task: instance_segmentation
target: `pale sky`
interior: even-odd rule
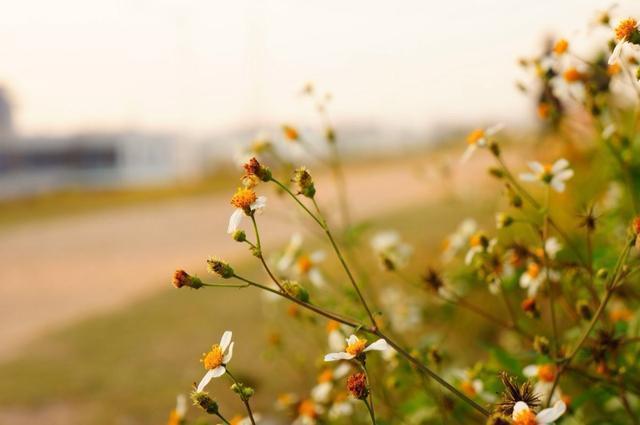
[[[8,85],[18,106],[17,119],[19,128],[23,133],[70,132],[92,129],[131,128],[199,133],[222,130],[245,123],[294,121],[309,114],[295,94],[309,80],[335,94],[331,112],[337,121],[385,124],[422,128],[444,122],[496,120],[520,120],[529,114],[529,103],[513,88],[518,72],[516,57],[537,52],[544,34],[571,36],[576,29],[584,28],[596,10],[608,8],[610,0],[451,0],[447,1],[279,0],[0,0],[0,83]],[[625,9],[613,13],[616,19]]]

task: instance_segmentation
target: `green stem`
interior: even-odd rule
[[[240,392],[240,398],[243,403],[251,421],[252,425],[256,425],[255,419],[254,419],[252,410],[250,406],[248,398],[246,398],[243,393],[242,395],[243,384],[239,383],[237,380],[231,373],[228,369],[226,369],[226,373],[233,381],[236,386]]]
[[[271,279],[278,287],[281,291],[285,291],[279,281],[272,272],[266,262],[262,253],[262,248],[259,231],[258,229],[257,222],[255,219],[255,214],[251,213],[250,217],[252,221],[256,238],[256,242],[257,256],[262,264],[267,273]]]
[[[560,342],[555,309],[555,296],[553,284],[550,278],[549,263],[549,259],[546,247],[546,243],[549,235],[550,198],[551,190],[551,186],[547,185],[545,200],[545,206],[543,224],[542,242],[543,260],[545,272],[545,278],[549,294],[549,308],[551,320],[553,342],[554,348],[554,354],[557,359],[560,349]]]

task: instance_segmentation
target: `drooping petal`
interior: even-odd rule
[[[213,375],[213,370],[209,370],[204,376],[200,382],[197,387],[197,391],[200,392],[204,390],[204,389],[208,384],[214,376]]]
[[[535,181],[537,180],[537,176],[531,173],[521,173],[519,176],[520,180],[525,181],[532,182],[530,181]]]
[[[567,168],[568,168],[569,164],[568,160],[562,158],[556,161],[555,161],[553,165],[552,166],[551,171],[554,175],[555,174]]]
[[[333,386],[332,382],[324,382],[315,386],[311,391],[311,397],[315,402],[320,403],[327,403],[330,399],[329,397],[332,390]]]
[[[481,251],[481,247],[478,246],[470,248],[465,257],[465,264],[470,265],[475,255]]]
[[[461,158],[460,162],[463,163],[467,162],[471,157],[475,151],[477,147],[476,144],[469,144],[463,154]]]
[[[540,174],[544,172],[544,167],[540,162],[534,161],[530,161],[532,162],[528,162],[527,164],[532,171],[537,174]]]
[[[328,362],[332,361],[345,360],[349,360],[354,358],[355,356],[351,354],[344,352],[339,352],[335,353],[330,353],[324,356],[324,361]]]
[[[358,338],[358,337],[352,334],[346,340],[348,345],[351,345],[357,343],[359,339]]]
[[[561,171],[554,176],[554,178],[563,181],[569,180],[574,175],[574,171],[571,169],[566,169]]]
[[[267,198],[264,196],[260,196],[250,205],[250,209],[253,211],[257,211],[262,209],[266,206],[267,202]]]
[[[616,45],[608,61],[608,64],[611,65],[618,61],[621,55],[622,49],[625,42],[624,40],[620,40]]]
[[[229,345],[227,353],[225,354],[223,358],[223,362],[224,364],[228,364],[231,360],[233,355],[234,342],[231,342]]]
[[[550,184],[553,189],[560,193],[564,192],[566,186],[564,182],[565,181],[560,180],[556,178],[553,178]]]
[[[244,215],[244,211],[243,210],[238,208],[234,211],[230,217],[228,226],[227,233],[230,234],[234,233],[238,228],[241,222]]]
[[[540,424],[549,424],[557,420],[561,416],[565,413],[566,409],[566,405],[561,399],[555,403],[553,407],[544,409],[536,415],[536,421]]]
[[[516,419],[518,415],[519,414],[523,411],[527,411],[530,410],[528,406],[525,402],[521,401],[517,401],[519,402],[516,402],[513,408],[513,418]]]
[[[232,332],[230,331],[225,331],[222,336],[219,344],[222,351],[225,352],[231,341],[232,337]]]
[[[213,378],[217,378],[225,374],[226,370],[226,368],[225,367],[221,365],[211,371],[212,372],[212,376]]]
[[[364,352],[373,351],[385,351],[389,347],[387,342],[383,339],[378,339],[378,340],[374,342],[368,346],[364,349]]]
[[[505,127],[504,123],[498,123],[486,129],[485,134],[489,136],[492,136],[496,134],[501,131]]]

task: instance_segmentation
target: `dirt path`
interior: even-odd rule
[[[156,204],[118,209],[85,215],[27,224],[3,231],[0,238],[0,359],[4,359],[17,354],[22,346],[42,332],[88,315],[120,306],[146,294],[166,287],[176,266],[200,271],[207,255],[219,255],[232,260],[244,255],[244,249],[224,235],[231,210],[226,194],[204,198],[186,199]],[[460,181],[449,181],[446,185],[438,178],[416,175],[416,166],[427,163],[424,158],[419,158],[348,170],[347,180],[354,217],[359,219],[442,198]],[[270,198],[267,209],[260,219],[266,242],[272,246],[287,239],[291,232],[290,220],[295,211],[290,200],[279,199],[270,189],[265,193]],[[330,186],[327,176],[318,179],[319,199],[327,210],[333,209],[333,194],[324,190]],[[483,165],[476,161],[472,169],[467,169],[465,175],[478,175]]]

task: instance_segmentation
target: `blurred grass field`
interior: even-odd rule
[[[130,423],[143,424],[162,423],[173,404],[177,393],[188,391],[192,382],[201,378],[200,354],[214,342],[225,329],[232,329],[237,343],[233,366],[236,372],[257,389],[257,410],[267,410],[278,393],[308,387],[313,381],[313,376],[298,373],[298,367],[305,368],[305,359],[320,359],[320,349],[313,350],[315,340],[319,349],[323,336],[313,332],[301,322],[284,332],[277,321],[292,320],[285,315],[286,303],[273,307],[260,302],[260,294],[253,289],[245,289],[241,297],[232,289],[178,291],[170,289],[168,282],[158,282],[159,292],[129,307],[88,319],[46,335],[29,345],[24,354],[0,367],[0,418],[17,420],[28,414],[58,419],[64,423],[123,424]],[[473,217],[490,221],[488,213],[495,208],[497,199],[467,199],[410,208],[380,218],[371,226],[381,229],[393,228],[408,236],[408,241],[416,245],[415,273],[421,272],[437,251],[442,238],[473,210]],[[210,389],[228,410],[241,408],[228,391],[220,391],[226,384],[217,381]],[[463,343],[468,334],[478,331],[478,321],[471,317],[460,322],[465,332],[456,332],[456,341],[450,340],[447,344]],[[283,331],[282,352],[269,347],[270,334]],[[247,263],[238,268],[261,280],[263,274],[256,274],[255,263]],[[274,322],[263,319],[274,314],[273,308],[277,309]],[[429,315],[428,319],[437,324],[439,317]]]

